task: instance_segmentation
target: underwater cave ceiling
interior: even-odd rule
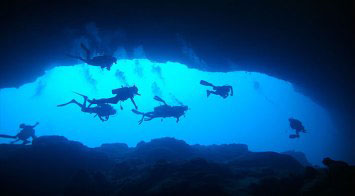
[[[131,1],[127,2],[107,1],[79,1],[69,4],[64,1],[3,1],[0,9],[2,30],[0,40],[1,64],[0,88],[19,86],[36,78],[53,65],[70,65],[76,62],[64,55],[70,52],[76,40],[82,37],[89,37],[84,26],[91,22],[95,23],[99,31],[118,33],[119,37],[112,42],[126,49],[129,58],[134,58],[134,48],[143,46],[145,58],[159,62],[172,61],[179,62],[195,68],[211,71],[228,71],[237,70],[261,72],[291,82],[301,91],[330,110],[340,124],[351,126],[354,121],[354,95],[353,74],[350,69],[352,65],[351,48],[353,42],[352,35],[351,4],[330,1],[314,2],[290,2],[276,1],[272,3],[266,2],[255,4],[238,1],[205,2],[195,1]],[[348,136],[354,139],[354,134],[347,131]]]

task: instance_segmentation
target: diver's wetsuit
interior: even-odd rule
[[[72,58],[78,59],[90,65],[102,67],[100,68],[102,69],[107,68],[105,69],[110,70],[112,65],[117,62],[117,59],[115,57],[106,55],[98,56],[91,58],[91,53],[89,49],[83,44],[81,44],[81,48],[86,52],[86,59],[83,58],[79,56],[69,55],[68,56]]]
[[[224,98],[224,99],[228,97],[230,93],[230,96],[233,96],[233,90],[232,86],[228,85],[220,86],[216,86],[211,83],[207,82],[208,81],[201,80],[200,83],[201,85],[208,86],[212,87],[214,91],[209,90],[205,91],[207,92],[207,96],[208,98],[210,94],[213,94],[218,95]]]
[[[176,122],[179,122],[179,118],[184,115],[186,114],[184,113],[188,110],[188,106],[182,106],[184,105],[178,106],[171,106],[167,104],[166,103],[166,102],[159,97],[157,96],[154,97],[155,100],[160,102],[164,104],[154,108],[153,112],[145,112],[147,113],[140,112],[136,110],[132,110],[133,113],[140,115],[142,115],[142,119],[139,122],[140,125],[143,121],[149,121],[155,118],[165,118],[172,117],[176,118]]]
[[[212,94],[219,95],[224,98],[227,98],[229,96],[229,92],[231,92],[231,96],[233,96],[233,91],[232,86],[226,85],[224,86],[214,86],[213,89],[214,91],[207,90],[207,95]]]
[[[133,87],[124,87],[117,89],[112,90],[112,93],[117,95],[116,96],[108,98],[94,99],[91,100],[89,99],[86,100],[89,102],[89,106],[87,107],[91,107],[92,104],[98,104],[96,105],[105,104],[116,104],[120,101],[122,101],[122,102],[128,99],[130,99],[133,104],[135,107],[135,109],[139,109],[138,108],[134,100],[134,96],[136,95],[140,95],[138,92],[138,88],[135,86],[131,86]],[[86,96],[75,92],[77,94],[84,97],[84,98],[88,96]],[[121,105],[121,109],[123,109],[122,107]]]
[[[299,138],[299,133],[301,132],[306,133],[306,130],[305,130],[303,125],[301,121],[298,120],[293,118],[289,118],[290,127],[296,131],[296,134],[292,134],[289,136],[291,139],[295,138]]]
[[[11,144],[15,143],[21,140],[23,141],[23,144],[26,144],[30,142],[30,141],[27,140],[31,137],[32,137],[32,141],[33,140],[37,138],[35,134],[35,130],[33,129],[40,123],[35,123],[37,124],[33,125],[34,126],[22,124],[19,126],[23,129],[14,137],[18,139],[16,140],[11,142]]]
[[[98,104],[97,106],[93,107],[87,107],[86,104],[88,98],[85,95],[84,98],[84,102],[85,103],[81,104],[74,99],[67,103],[58,105],[58,107],[60,107],[73,103],[79,106],[80,107],[82,112],[93,114],[94,113],[99,117],[101,121],[106,121],[108,120],[110,115],[114,115],[116,112],[111,105],[107,104]],[[105,117],[105,119],[101,118],[104,117]]]

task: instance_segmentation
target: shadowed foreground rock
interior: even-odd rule
[[[0,185],[1,195],[103,195],[138,196],[195,195],[296,195],[302,194],[306,195],[323,194],[328,195],[349,193],[354,184],[354,168],[345,164],[340,169],[334,169],[333,162],[327,166],[331,169],[317,169],[303,166],[291,156],[272,152],[249,152],[247,145],[239,144],[204,146],[200,145],[188,145],[184,141],[171,138],[155,139],[149,142],[140,142],[135,148],[130,148],[125,144],[104,144],[97,148],[89,148],[78,142],[68,140],[61,136],[46,136],[36,139],[31,146],[0,144]]]

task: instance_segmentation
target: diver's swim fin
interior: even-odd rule
[[[0,134],[0,138],[8,138],[15,139],[16,137],[17,136],[12,136],[8,135]]]
[[[201,85],[214,87],[214,85],[206,81],[202,80],[200,82]]]
[[[87,96],[74,91],[72,92],[74,93],[85,98],[89,98]]]
[[[157,96],[156,96],[153,98],[157,101],[164,103],[164,105],[167,105],[165,101],[161,98]]]

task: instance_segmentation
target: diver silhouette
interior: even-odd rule
[[[103,104],[116,104],[119,102],[123,102],[128,99],[130,99],[136,109],[138,109],[138,108],[134,100],[134,96],[138,95],[139,96],[141,95],[138,93],[138,89],[135,85],[131,87],[123,87],[116,89],[112,90],[112,93],[117,95],[115,96],[110,98],[92,99],[93,100],[87,99],[87,102],[89,102],[88,108],[89,106],[90,108],[92,104],[100,105]],[[82,94],[75,92],[73,92],[85,98],[86,96]],[[121,110],[123,109],[122,105],[120,105]]]
[[[97,104],[97,106],[93,107],[87,107],[86,104],[88,97],[83,95],[84,99],[84,103],[82,104],[81,104],[74,99],[70,101],[67,103],[57,105],[57,107],[62,107],[73,103],[79,106],[80,107],[82,112],[93,114],[93,113],[96,114],[94,117],[98,116],[101,121],[103,122],[108,120],[110,115],[114,115],[116,114],[116,110],[110,105],[106,103],[101,104]]]
[[[149,121],[155,118],[165,118],[171,117],[176,118],[176,122],[178,123],[181,116],[185,116],[185,112],[188,110],[188,106],[180,105],[182,106],[171,106],[167,104],[164,100],[157,96],[155,96],[154,99],[159,102],[163,103],[162,105],[155,107],[153,112],[149,112],[145,113],[141,112],[138,111],[133,109],[132,112],[139,115],[142,115],[142,119],[139,122],[140,125],[143,121]]]
[[[117,60],[115,57],[107,55],[96,56],[91,58],[91,52],[85,45],[81,43],[81,47],[85,52],[86,53],[86,57],[85,59],[79,56],[69,55],[68,56],[72,58],[78,59],[90,65],[94,66],[98,66],[102,69],[107,68],[105,69],[110,70],[111,66],[115,63],[118,61]]]
[[[207,92],[207,97],[209,97],[211,93],[212,94],[218,95],[224,98],[224,99],[228,97],[230,93],[230,96],[233,96],[233,90],[232,86],[228,85],[220,86],[216,86],[206,81],[202,80],[200,82],[201,85],[213,87],[213,89],[214,91],[209,90],[205,91]]]
[[[303,125],[301,121],[298,120],[293,118],[289,118],[290,127],[296,131],[296,134],[293,134],[289,135],[289,138],[294,139],[294,138],[298,138],[300,137],[299,133],[301,132],[306,133],[306,130],[305,130]]]
[[[23,130],[19,130],[21,131],[16,135],[15,136],[5,135],[0,135],[0,137],[5,138],[18,139],[16,140],[11,142],[11,144],[13,144],[21,140],[23,143],[21,144],[27,144],[31,142],[27,140],[31,137],[32,139],[32,141],[37,138],[35,134],[35,130],[33,129],[39,124],[38,122],[34,125],[25,125],[23,122],[19,127]]]
[[[112,90],[112,94],[116,94],[115,98],[119,101],[123,102],[124,101],[128,99],[130,99],[134,106],[137,111],[138,108],[134,100],[134,96],[139,95],[137,96],[141,96],[138,92],[138,88],[134,85],[131,87],[123,87]],[[122,110],[122,106],[120,106],[121,108]]]

